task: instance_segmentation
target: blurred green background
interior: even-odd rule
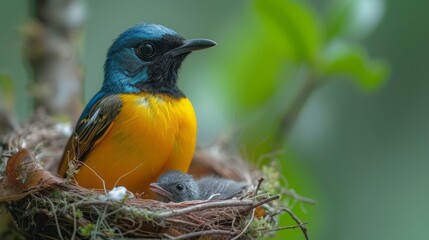
[[[153,22],[168,26],[188,38],[204,37],[218,41],[218,46],[209,50],[192,54],[184,63],[180,77],[180,86],[193,102],[199,122],[198,142],[202,145],[210,143],[220,133],[238,129],[236,144],[256,161],[259,154],[283,148],[284,152],[280,159],[282,169],[291,187],[301,194],[318,200],[317,206],[297,205],[295,209],[302,220],[309,222],[308,226],[312,239],[393,239],[427,239],[427,217],[429,213],[429,72],[429,60],[428,1],[377,0],[251,1],[247,0],[187,1],[92,0],[87,2],[89,13],[82,41],[81,61],[85,69],[85,98],[87,102],[102,84],[102,69],[106,51],[114,38],[125,29],[139,22]],[[26,87],[30,81],[22,56],[23,40],[19,30],[28,21],[30,13],[28,1],[0,1],[0,72],[10,74],[15,83],[17,112],[21,120],[31,116],[31,101],[26,95]],[[280,118],[289,108],[306,79],[316,79],[317,85],[311,92],[285,143],[273,137]],[[304,239],[298,229],[275,234],[277,239]]]

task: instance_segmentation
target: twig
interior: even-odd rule
[[[120,180],[133,172],[143,165],[143,163],[142,163],[138,165],[134,168],[128,172],[118,178],[114,185],[112,189],[116,187]]]
[[[76,212],[74,204],[72,204],[73,216],[74,216],[73,219],[73,233],[71,237],[71,240],[74,240],[75,238],[75,237],[77,230],[77,221]]]
[[[188,225],[194,227],[198,227],[201,225],[193,223],[188,221],[178,220],[180,219],[168,218],[170,219],[166,219],[165,221],[170,223],[177,224]]]
[[[318,81],[316,81],[316,77],[314,73],[310,72],[305,80],[304,86],[302,88],[295,99],[293,101],[289,109],[285,113],[282,117],[277,135],[277,143],[280,144],[282,143],[284,138],[289,134],[291,128],[295,123],[298,116],[307,100],[313,91],[318,85]]]
[[[313,199],[306,197],[302,196],[298,194],[293,191],[288,190],[290,189],[283,188],[281,191],[281,193],[286,195],[292,198],[293,199],[297,200],[299,202],[315,205],[317,204],[317,201]]]
[[[172,217],[183,215],[192,212],[196,212],[208,209],[216,208],[233,207],[244,207],[248,206],[251,207],[255,205],[253,200],[237,200],[233,199],[231,200],[227,200],[212,202],[207,202],[200,204],[194,205],[187,207],[179,209],[175,209],[155,214],[153,218],[159,220]]]
[[[52,201],[48,198],[46,198],[47,200],[50,204],[52,208],[52,212],[54,216],[54,221],[55,219],[56,226],[58,233],[59,238],[62,240],[64,240],[64,239],[61,232],[60,226],[58,220],[58,218],[56,214],[56,209]]]
[[[265,181],[265,178],[264,177],[260,177],[258,180],[258,181],[254,194],[256,196],[260,188],[263,181]]]
[[[288,226],[278,227],[274,229],[271,230],[271,232],[272,232],[283,230],[292,229],[299,228],[303,225],[307,224],[307,222],[304,222],[300,225]]]
[[[253,220],[255,215],[255,209],[256,211],[255,207],[252,212],[251,218],[250,218],[248,223],[245,227],[238,235],[231,239],[232,240],[236,240],[240,238],[238,237],[240,237],[246,232]]]
[[[138,229],[140,229],[142,225],[142,221],[138,221],[138,223],[132,218],[128,216],[123,216],[125,217],[122,217],[121,221],[125,223],[125,222],[129,222],[133,228],[129,227],[131,228],[127,231],[123,233],[123,235],[127,235],[131,233],[133,233]],[[139,224],[136,226],[134,225]]]
[[[254,204],[245,210],[244,212],[248,212],[247,211],[258,207],[269,202],[279,199],[280,197],[279,195],[275,195],[275,196],[267,198],[261,201],[256,203],[257,204]]]
[[[302,231],[306,239],[307,240],[309,240],[308,231],[306,227],[305,228],[305,223],[302,222],[292,211],[287,208],[284,208],[281,210],[287,212],[298,225]]]
[[[93,236],[95,236],[100,233],[102,233],[99,230],[106,219],[107,218],[106,214],[108,209],[108,205],[105,205],[103,210],[102,212],[97,208],[94,206],[92,207],[97,214],[97,218],[95,224],[94,231],[91,231],[91,238],[96,238]]]
[[[178,240],[186,239],[189,239],[206,235],[234,235],[235,233],[230,231],[224,230],[209,230],[205,231],[193,232],[176,237],[171,236],[167,234],[165,234],[163,235],[169,239]]]
[[[104,192],[106,196],[108,195],[107,188],[106,190],[106,185],[104,179],[93,169],[84,162],[79,161],[82,165],[86,166],[91,172],[93,172],[96,177],[100,179],[98,180],[101,180],[103,187]]]

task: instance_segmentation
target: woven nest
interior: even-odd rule
[[[1,163],[0,202],[11,215],[19,235],[29,239],[119,239],[123,238],[178,239],[258,239],[266,237],[280,229],[300,228],[307,238],[307,232],[304,224],[288,209],[283,207],[278,194],[283,192],[293,197],[287,189],[279,187],[280,177],[274,168],[266,167],[262,170],[256,170],[236,154],[225,149],[225,144],[221,141],[211,146],[197,150],[189,172],[196,178],[207,175],[216,175],[230,179],[249,182],[249,187],[244,195],[230,200],[192,201],[177,203],[166,203],[135,197],[131,194],[120,201],[109,200],[105,193],[84,189],[56,175],[55,171],[70,132],[70,126],[42,118],[32,120],[1,139],[1,147],[2,159]],[[284,213],[289,213],[295,221],[297,225],[277,227],[277,218]],[[262,175],[270,176],[264,182]]]

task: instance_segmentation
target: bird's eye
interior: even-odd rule
[[[182,191],[184,188],[185,187],[181,184],[177,184],[176,187],[179,191]]]
[[[155,48],[153,44],[147,42],[143,42],[137,49],[137,54],[143,59],[148,59],[154,56],[155,54]]]

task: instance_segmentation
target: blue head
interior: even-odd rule
[[[137,93],[142,92],[163,93],[178,97],[184,96],[177,87],[177,73],[184,58],[192,51],[207,48],[215,45],[214,41],[202,39],[185,40],[174,31],[160,25],[150,24],[139,24],[124,32],[114,41],[107,54],[107,58],[105,64],[105,76],[102,89],[105,93]]]

